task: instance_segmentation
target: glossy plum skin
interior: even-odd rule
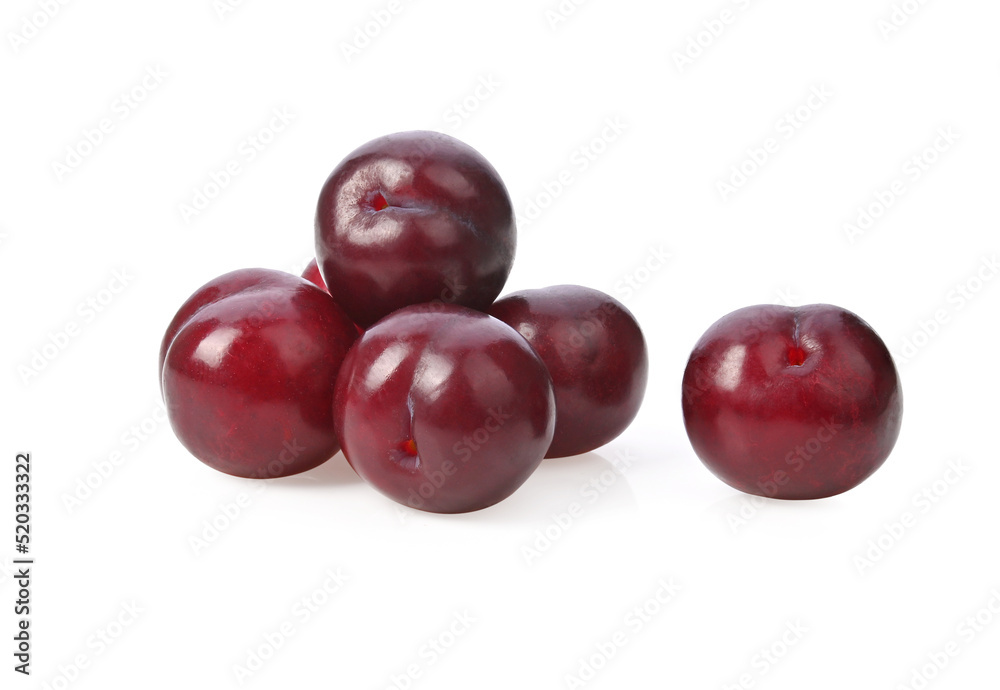
[[[328,294],[329,294],[326,284],[319,270],[317,262],[314,258],[308,263],[301,276],[321,289]],[[365,332],[359,326],[355,326],[358,336]]]
[[[320,272],[316,259],[312,259],[306,266],[301,275],[304,278],[315,285],[328,292],[326,284]]]
[[[226,274],[201,287],[184,303],[168,327],[160,351],[161,387],[171,425],[180,441],[198,459],[221,472],[242,477],[268,478],[292,475],[313,468],[336,454],[339,448],[332,420],[333,389],[339,369],[358,333],[354,325],[326,292],[298,276],[266,269],[243,269]]]
[[[812,499],[833,496],[855,487],[881,466],[891,452],[901,428],[902,393],[896,367],[883,341],[868,324],[851,312],[831,305],[818,304],[799,307],[764,305],[742,308],[720,319],[700,338],[691,354],[683,377],[682,406],[687,432],[696,453],[706,466],[722,480],[745,493],[784,499]]]
[[[466,306],[485,311],[501,291],[511,269],[516,245],[515,219],[509,195],[495,168],[473,148],[447,135],[421,131],[392,134],[368,142],[347,156],[331,173],[320,192],[316,216],[316,248],[320,269],[331,295],[362,329],[398,308],[419,303],[436,301]]]
[[[596,449],[615,438],[630,425],[641,406],[648,378],[648,357],[645,339],[635,318],[624,305],[605,293],[578,285],[560,285],[516,292],[495,302],[489,313],[517,330],[541,357],[552,377],[556,403],[556,425],[552,443],[546,454],[547,458],[575,455]]]
[[[470,512],[491,506],[512,494],[538,466],[550,444],[555,422],[555,404],[551,381],[545,366],[522,338],[505,324],[481,312],[462,307],[433,303],[402,308],[367,330],[350,351],[337,381],[334,408],[335,427],[348,461],[362,478],[388,497],[410,507],[438,513]]]

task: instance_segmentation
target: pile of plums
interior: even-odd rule
[[[316,257],[301,277],[269,269],[240,269],[217,278],[197,290],[181,307],[167,329],[160,349],[160,381],[171,425],[185,447],[204,463],[231,476],[277,478],[311,470],[341,451],[360,477],[390,498],[415,508],[442,513],[473,512],[501,501],[520,487],[544,459],[587,453],[617,437],[636,417],[647,385],[648,359],[643,333],[629,310],[609,295],[583,286],[564,285],[514,292],[498,300],[515,258],[516,231],[511,199],[495,168],[474,149],[452,137],[434,132],[405,132],[382,137],[357,148],[334,169],[321,189],[316,214]],[[817,498],[847,491],[870,475],[887,457],[899,432],[902,405],[897,373],[886,347],[869,326],[852,313],[825,304],[796,308],[761,306],[735,311],[712,326],[695,347],[684,374],[682,414],[697,456],[721,479],[745,492],[780,498]]]
[[[451,513],[482,509],[506,498],[526,480],[544,459],[595,450],[620,434],[636,416],[645,391],[648,367],[646,343],[633,315],[613,297],[585,287],[566,285],[516,292],[497,300],[511,269],[515,251],[515,220],[510,197],[496,170],[477,151],[450,136],[428,132],[408,132],[381,137],[358,148],[337,166],[322,187],[316,214],[316,260],[301,277],[266,269],[237,270],[207,283],[184,303],[167,329],[160,351],[161,385],[173,429],[192,454],[216,470],[243,477],[274,478],[314,469],[341,450],[356,473],[378,490],[403,504],[429,511]]]

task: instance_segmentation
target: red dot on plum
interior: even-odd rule
[[[790,366],[802,366],[804,363],[806,358],[806,354],[803,348],[795,346],[789,348],[788,353],[788,362]]]

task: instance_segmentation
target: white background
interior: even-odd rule
[[[999,5],[985,0],[905,2],[912,16],[888,32],[892,1],[710,0],[680,3],[590,0],[554,22],[556,3],[434,1],[333,3],[250,0],[221,15],[211,0],[177,3],[69,2],[46,18],[40,1],[6,0],[1,13],[0,266],[4,289],[1,555],[12,559],[14,453],[30,449],[33,460],[33,675],[13,673],[14,584],[0,573],[2,687],[239,687],[236,668],[258,649],[268,658],[243,687],[372,688],[729,688],[918,688],[996,688],[1000,671],[1000,576],[996,398],[999,282],[984,265],[997,252]],[[454,134],[480,150],[501,172],[520,216],[518,256],[507,290],[569,282],[609,291],[633,309],[648,336],[652,366],[646,403],[633,425],[613,443],[586,456],[549,461],[508,501],[476,514],[443,517],[402,509],[358,481],[340,456],[307,475],[257,484],[216,473],[190,456],[159,417],[156,360],[161,334],[182,300],[216,274],[251,265],[298,271],[312,255],[314,202],[327,173],[351,149],[385,132],[430,128]],[[906,404],[901,438],[885,466],[855,491],[818,502],[753,501],[714,478],[692,454],[680,414],[680,379],[690,348],[712,321],[742,305],[834,303],[862,315],[897,355]],[[894,184],[904,192],[852,243],[844,226]],[[241,171],[194,217],[181,211],[230,160]],[[75,334],[35,373],[22,368],[73,323]],[[921,169],[914,163],[949,127],[956,138]],[[293,119],[280,133],[261,133],[277,107]],[[741,163],[751,174],[736,190],[719,191]],[[88,150],[86,134],[107,118],[108,134]],[[775,142],[762,166],[746,160],[770,138]],[[249,161],[246,140],[254,135],[270,142]],[[104,292],[117,270],[128,279],[119,293]],[[321,603],[306,618],[302,597]],[[368,41],[348,59],[343,46]]]

